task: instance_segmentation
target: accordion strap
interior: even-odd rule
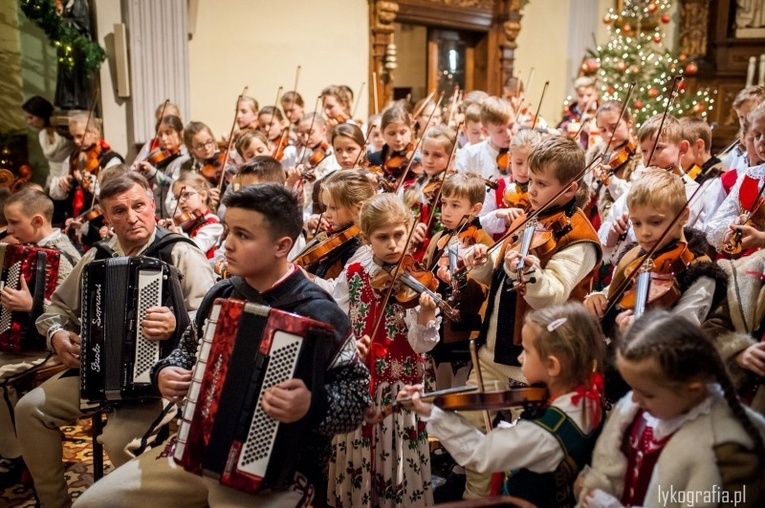
[[[47,253],[44,251],[38,251],[36,256],[34,278],[34,286],[32,290],[33,299],[32,314],[33,319],[42,314],[44,305],[46,278]],[[30,326],[34,327],[34,322],[32,322]]]

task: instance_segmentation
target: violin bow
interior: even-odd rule
[[[421,145],[424,136],[420,136],[416,143],[410,158],[409,158],[407,166],[405,170],[397,184],[395,189],[395,193],[397,193],[405,181],[410,171],[414,161],[417,151]],[[436,110],[440,107],[442,100],[444,96],[444,92],[442,92],[433,110],[429,116],[426,125],[429,125]],[[420,109],[420,111],[425,108],[423,105]]]
[[[549,80],[545,82],[538,106],[534,116],[534,118],[531,129],[534,130],[538,122],[539,115],[544,97],[549,85]]]
[[[268,125],[268,130],[270,133],[270,130],[273,125],[276,115],[276,110],[278,109],[279,101],[281,94],[283,90],[283,86],[280,85],[277,90],[275,102],[273,107],[274,109],[273,113]],[[271,156],[274,157],[281,141],[281,137],[280,140],[276,147],[272,152]]]
[[[426,98],[418,109],[413,112],[412,117],[414,119],[415,119],[421,114],[424,109],[429,103],[435,94],[435,90],[433,90]],[[441,95],[442,97],[443,95],[443,91]]]
[[[351,119],[353,119],[356,115],[357,110],[360,103],[361,96],[366,83],[365,81],[362,81],[361,86],[360,84],[359,90],[356,96],[355,102],[351,114]]]
[[[292,90],[294,94],[297,94],[298,83],[301,69],[301,65],[298,65],[296,69],[295,79],[294,82]]]
[[[526,98],[526,93],[524,96],[518,103],[515,120],[517,122],[521,115],[523,110],[523,106]],[[534,76],[535,68],[531,67],[529,71],[529,75],[526,83],[525,90],[530,90],[532,81]],[[517,85],[517,89],[518,93],[517,98],[520,94],[520,77]]]
[[[318,96],[315,104],[314,113],[312,117],[311,122],[309,129],[308,137],[310,138],[311,133],[312,133],[315,122],[316,117],[319,113],[318,112],[319,101],[321,100],[321,96]],[[307,138],[306,141],[303,145],[301,155],[298,160],[298,161],[302,162],[306,154],[306,150],[308,149],[307,142]]]
[[[658,238],[653,246],[640,258],[635,258],[640,260],[637,266],[640,266],[654,255],[671,230],[678,222],[684,213],[686,209],[695,198],[703,186],[698,186],[687,200],[685,206],[678,212],[670,223]],[[620,298],[629,286],[629,285],[639,274],[640,270],[634,270],[628,278],[627,276],[617,288],[613,296],[609,301],[609,305],[604,312],[604,317],[613,310]]]
[[[93,103],[88,113],[85,126],[85,133],[87,134],[89,127],[91,121],[93,117],[94,111],[96,107],[100,93],[100,88],[96,87],[94,91],[93,99]],[[83,143],[85,138],[84,136],[80,143],[80,150],[82,150],[82,141]]]
[[[663,128],[664,123],[669,110],[672,104],[672,102],[675,96],[675,90],[680,81],[684,79],[680,74],[672,78],[672,86],[671,86],[664,111],[662,115],[658,131],[648,158],[647,166],[651,166],[651,161],[657,147]]]
[[[182,197],[186,187],[186,185],[183,185],[180,190],[179,197],[176,201],[175,207],[171,216],[171,219],[175,217],[176,214],[179,207],[180,201]]]
[[[360,151],[357,157],[354,162],[354,168],[356,168],[366,153],[371,133],[374,127],[370,124],[367,131],[364,141],[364,145],[362,146]]]
[[[230,154],[234,139],[234,134],[237,124],[237,120],[238,110],[241,102],[249,87],[245,86],[237,99],[234,120],[229,135],[229,137],[221,169],[221,175],[217,187],[219,194],[222,192],[223,184],[225,177],[226,167],[228,163]]]

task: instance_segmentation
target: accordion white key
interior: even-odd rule
[[[159,260],[147,257],[117,257],[90,262],[83,271],[81,320],[82,324],[81,387],[81,398],[84,404],[88,404],[119,400],[133,400],[157,396],[151,382],[151,371],[154,364],[173,350],[178,342],[171,340],[159,341],[146,339],[141,324],[149,307],[167,305],[174,268]]]
[[[305,419],[289,424],[278,423],[262,410],[261,399],[265,390],[291,378],[301,378],[310,390],[319,383],[323,383],[323,362],[317,362],[317,356],[331,350],[334,330],[327,324],[265,306],[233,299],[219,299],[214,302],[204,332],[185,405],[174,452],[174,459],[189,471],[218,478],[222,484],[243,491],[253,493],[267,486],[279,485],[293,476],[300,454],[297,444],[305,431]],[[316,364],[321,365],[322,373],[312,367]]]

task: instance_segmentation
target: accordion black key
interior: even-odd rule
[[[291,378],[303,379],[309,391],[323,383],[326,353],[332,350],[334,330],[327,324],[265,306],[233,299],[217,299],[212,307],[199,350],[191,385],[185,404],[173,458],[188,471],[219,478],[221,484],[253,494],[262,488],[282,485],[292,479],[301,453],[299,446],[301,435],[308,431],[305,418],[289,424],[279,423],[268,416],[262,409],[261,398],[265,390]]]
[[[189,321],[183,302],[176,268],[155,258],[140,257],[119,257],[93,261],[85,266],[83,273],[81,323],[82,350],[80,374],[82,402],[86,404],[123,400],[137,400],[158,395],[151,382],[151,370],[155,363],[169,354],[177,345],[180,334]],[[148,309],[155,306],[165,306],[175,310],[177,324],[173,339],[159,341],[146,339],[141,324]]]
[[[4,245],[4,255],[2,265],[2,286],[8,286],[14,289],[20,289],[21,277],[25,278],[36,306],[41,313],[44,299],[49,299],[56,288],[61,253],[57,250],[25,244]],[[32,316],[29,312],[14,312],[0,305],[0,351],[10,351],[45,350],[45,339],[38,334]],[[32,314],[36,313],[34,308]]]

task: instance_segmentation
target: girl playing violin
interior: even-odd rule
[[[355,432],[335,437],[329,469],[330,481],[327,504],[336,508],[364,506],[391,507],[403,505],[419,507],[433,504],[427,435],[424,430],[425,425],[415,413],[395,412],[383,418],[379,412],[382,407],[392,403],[402,386],[423,383],[427,369],[423,353],[432,348],[438,340],[438,318],[433,300],[424,293],[419,299],[420,309],[406,310],[401,303],[392,299],[382,308],[385,289],[372,284],[397,264],[405,253],[406,241],[413,220],[410,211],[398,196],[387,193],[371,197],[361,208],[359,224],[364,241],[369,244],[340,278],[333,293],[340,307],[348,310],[360,353],[370,368],[372,381],[370,387],[374,405],[368,412],[365,424]],[[382,313],[384,318],[380,326],[375,327],[375,323]],[[375,337],[368,336],[376,331]]]
[[[301,140],[298,133],[298,128],[301,121],[304,117],[304,102],[302,96],[298,93],[294,91],[288,91],[281,97],[281,106],[285,116],[290,125],[290,140],[300,149],[302,140]]]
[[[285,168],[295,168],[297,161],[297,150],[295,146],[290,144],[288,132],[289,127],[285,125],[284,118],[280,109],[272,106],[266,106],[259,111],[258,116],[258,121],[260,130],[268,139],[270,155],[280,161]]]
[[[531,153],[542,141],[542,136],[534,130],[524,129],[513,136],[508,151],[510,166],[510,174],[501,176],[497,180],[497,189],[487,191],[483,209],[481,215],[481,224],[486,231],[498,238],[506,231],[508,226],[525,212],[529,206],[528,189],[529,176],[528,165],[528,160]]]
[[[360,159],[360,153],[364,144],[364,138],[361,130],[356,124],[346,123],[334,127],[331,140],[333,156],[327,160],[322,177],[313,184],[310,202],[311,208],[311,213],[306,220],[306,227],[311,230],[315,230],[320,216],[325,209],[324,204],[320,198],[324,179],[335,173],[339,169],[345,170],[354,168],[356,161]]]
[[[600,153],[606,152],[603,165],[599,165],[599,171],[593,172],[594,180],[592,186],[595,192],[597,201],[597,213],[600,221],[606,220],[610,214],[611,207],[615,200],[628,191],[633,180],[639,173],[638,169],[641,165],[641,155],[636,147],[633,131],[634,122],[630,109],[626,108],[620,121],[620,115],[623,108],[622,101],[612,100],[604,103],[598,108],[596,115],[596,124],[600,133],[601,141],[588,151],[588,160]],[[609,146],[605,146],[608,140],[612,140]]]
[[[418,157],[414,152],[414,145],[412,141],[412,127],[410,114],[403,105],[397,103],[390,106],[383,111],[381,121],[381,127],[385,143],[381,151],[369,155],[368,160],[370,165],[380,167],[382,171],[382,177],[395,188],[399,185],[399,181],[403,176],[411,158],[415,158],[412,168],[406,176],[403,185],[410,184],[415,181],[420,171]]]
[[[239,102],[236,117],[236,122],[240,131],[257,129],[259,125],[258,120],[259,106],[258,102],[255,98],[248,96],[242,96]]]
[[[180,108],[175,104],[171,102],[165,102],[159,104],[154,113],[155,121],[155,133],[151,133],[155,136],[152,138],[143,145],[137,154],[131,166],[131,170],[138,170],[138,163],[148,159],[151,153],[157,151],[158,147],[158,143],[157,139],[159,135],[156,131],[156,125],[162,121],[163,117],[170,116],[176,116],[179,120],[182,118]],[[182,130],[182,120],[181,122],[181,132]]]
[[[606,423],[593,451],[591,467],[582,473],[576,483],[581,506],[588,508],[632,506],[691,506],[693,502],[667,500],[668,485],[676,492],[714,492],[740,500],[742,505],[762,506],[762,473],[765,460],[765,420],[762,415],[742,406],[725,365],[709,337],[693,321],[666,311],[655,311],[642,317],[618,343],[616,363],[621,374],[631,387],[631,392],[618,402]],[[713,496],[713,500],[698,501],[700,506],[731,506],[737,502],[721,501],[722,497]]]
[[[404,199],[415,211],[423,239],[412,250],[412,255],[417,261],[421,261],[424,255],[431,237],[443,227],[432,209],[439,206],[435,202],[447,171],[453,146],[456,141],[456,134],[446,126],[436,126],[427,130],[423,136],[421,153],[422,175],[418,177],[416,181],[409,185],[404,185]]]
[[[363,203],[375,194],[374,184],[359,170],[337,171],[326,178],[322,186],[321,199],[325,206],[323,217],[327,224],[327,239],[314,246],[309,245],[312,251],[298,257],[295,262],[304,267],[310,273],[323,280],[318,284],[331,293],[334,287],[333,279],[337,278],[361,245],[360,234],[358,230],[359,212]]]
[[[206,255],[208,259],[212,258],[223,234],[224,230],[219,218],[210,211],[210,191],[211,187],[209,181],[199,174],[193,173],[185,173],[172,185],[172,191],[174,198],[178,203],[178,213],[171,219],[166,219],[163,225],[172,232],[184,234],[193,240]]]
[[[168,192],[172,183],[171,176],[164,172],[173,161],[187,153],[186,148],[182,143],[183,135],[183,126],[179,117],[165,115],[159,122],[157,129],[157,147],[143,160],[134,162],[132,168],[142,173],[152,185],[156,202],[160,207],[157,212],[160,217],[165,217],[170,213],[163,209]]]
[[[183,137],[184,142],[188,150],[187,156],[180,157],[171,163],[164,172],[171,182],[178,180],[183,172],[189,171],[202,174],[212,185],[216,185],[225,172],[223,166],[224,153],[219,149],[212,131],[206,124],[196,121],[191,121],[185,127]],[[169,213],[176,208],[176,202],[172,192],[168,192],[165,201],[166,218],[169,218]],[[217,188],[211,188],[210,193],[211,202],[215,205],[221,201]],[[230,173],[234,168],[234,163],[230,160],[227,169]]]
[[[564,305],[548,307],[531,312],[525,316],[522,334],[522,351],[518,358],[523,374],[530,384],[544,385],[549,393],[548,406],[539,418],[529,419],[524,415],[512,426],[497,427],[484,435],[461,415],[421,401],[423,385],[405,386],[399,393],[399,398],[411,397],[410,407],[426,421],[428,432],[437,437],[458,464],[486,473],[505,471],[501,493],[529,501],[536,506],[573,507],[576,503],[574,484],[577,474],[589,462],[603,419],[602,377],[598,371],[603,362],[605,342],[598,323],[577,302]]]
[[[351,110],[353,99],[350,93],[345,89],[339,86],[331,85],[322,90],[320,95],[324,114],[326,116],[329,127],[332,128],[339,124],[351,121]]]

